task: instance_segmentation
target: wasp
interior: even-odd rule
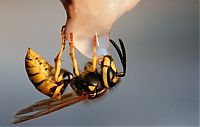
[[[117,69],[117,67],[111,55],[104,55],[98,58],[96,50],[98,40],[97,33],[93,39],[93,55],[91,61],[87,62],[84,68],[84,71],[82,72],[79,71],[78,63],[75,54],[74,44],[73,37],[73,33],[69,33],[68,37],[69,47],[69,54],[71,58],[73,66],[73,73],[61,68],[62,62],[61,58],[66,45],[66,41],[65,26],[63,26],[61,30],[62,44],[60,49],[57,55],[54,60],[55,67],[51,66],[48,62],[37,53],[33,49],[29,48],[26,55],[25,60],[25,68],[28,76],[30,80],[37,90],[46,95],[50,97],[50,99],[39,101],[30,106],[18,111],[14,116],[13,122],[14,124],[22,122],[33,119],[40,116],[45,115],[63,108],[82,101],[87,100],[91,100],[101,96],[105,94],[107,90],[115,86],[119,82],[120,78],[125,76],[126,72],[126,54],[125,47],[122,40],[119,39],[121,50],[119,47],[113,40],[109,40],[116,50],[119,56],[122,66],[123,71],[119,72]],[[69,84],[73,91],[65,94],[63,94],[64,91]],[[99,66],[99,68],[96,67]]]

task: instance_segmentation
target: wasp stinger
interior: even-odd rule
[[[79,102],[85,100],[91,100],[105,94],[108,89],[114,86],[119,82],[119,78],[125,76],[126,72],[126,53],[124,45],[121,39],[119,39],[121,50],[116,43],[112,40],[110,40],[111,44],[113,45],[116,50],[118,54],[124,71],[120,72],[118,71],[115,63],[111,55],[105,55],[100,58],[97,58],[96,51],[96,47],[98,39],[96,34],[93,39],[93,56],[91,60],[85,65],[83,73],[79,71],[78,63],[75,54],[74,47],[73,32],[68,35],[69,41],[70,55],[73,65],[73,71],[74,75],[66,70],[61,68],[61,59],[65,46],[66,37],[65,34],[65,26],[61,29],[62,42],[62,46],[55,59],[54,58],[55,63],[55,67],[52,66],[38,54],[30,48],[28,49],[27,54],[25,60],[25,66],[28,76],[32,83],[36,88],[38,90],[44,94],[50,97],[50,99],[43,100],[35,103],[32,105],[17,112],[14,117],[13,123],[18,123],[32,119],[40,116],[45,115],[68,106]],[[63,94],[64,90],[69,84],[73,90],[71,93]],[[96,63],[100,63],[100,68],[97,68],[98,64]]]

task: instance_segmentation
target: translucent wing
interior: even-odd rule
[[[97,33],[99,40],[99,44],[97,48],[97,53],[100,55],[104,55],[109,53],[108,49],[109,47],[109,39],[111,28],[113,24],[121,15],[135,7],[136,5],[140,0],[60,0],[65,8],[67,13],[68,18],[67,21],[66,25],[67,29],[67,35],[69,32],[73,32],[74,36],[74,41],[75,46],[80,52],[86,56],[91,58],[92,56],[92,40],[93,36]]]
[[[14,124],[20,123],[25,121],[33,119],[56,111],[71,105],[77,103],[81,101],[86,100],[87,97],[85,96],[78,96],[71,92],[72,93],[64,94],[60,100],[56,100],[50,99],[43,100],[36,102],[33,104],[25,108],[18,111],[14,116],[12,122]]]

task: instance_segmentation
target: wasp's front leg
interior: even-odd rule
[[[65,31],[66,29],[64,25],[61,30],[62,44],[60,49],[57,55],[54,60],[55,66],[55,78],[56,82],[60,82],[59,76],[61,68],[62,63],[61,56],[62,58],[62,54],[65,48],[66,42],[66,38]]]
[[[94,35],[93,42],[93,52],[92,61],[87,63],[84,69],[86,70],[84,71],[91,72],[96,72],[97,70],[97,63],[99,60],[99,58],[97,58],[97,52],[96,54],[97,50],[97,46],[98,40],[97,35],[98,34]]]
[[[92,66],[92,71],[95,72],[96,71],[97,63],[97,59],[96,50],[97,40],[98,42],[97,34],[95,34],[93,41],[93,53]]]

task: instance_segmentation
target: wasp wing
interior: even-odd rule
[[[59,100],[48,99],[39,101],[23,109],[18,111],[14,116],[12,123],[15,124],[23,122],[29,120],[54,112],[61,109],[74,104],[87,99],[87,97],[85,96],[77,96],[73,93],[69,93],[64,95],[63,95],[61,99]]]
[[[36,102],[33,104],[25,108],[18,111],[15,115],[16,116],[22,115],[27,113],[34,112],[44,109],[48,108],[51,104],[51,106],[57,105],[65,101],[68,101],[66,100],[76,96],[73,92],[70,93],[64,94],[61,98],[60,100],[55,100],[51,98],[43,100],[41,100],[37,102]]]

